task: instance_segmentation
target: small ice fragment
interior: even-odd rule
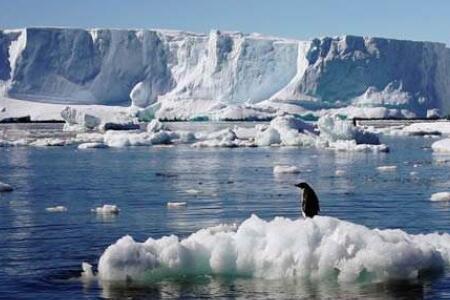
[[[296,166],[286,165],[276,165],[275,167],[274,165],[273,172],[275,174],[286,174],[288,173],[292,174],[296,174],[300,173],[300,171]]]
[[[46,208],[46,211],[51,212],[66,212],[68,209],[64,206],[57,206],[53,207],[50,207]]]
[[[81,274],[82,279],[91,279],[95,278],[92,268],[93,266],[90,264],[86,262],[82,262],[82,270],[83,270]]]
[[[97,207],[97,208],[90,210],[98,214],[117,214],[121,211],[120,210],[116,205],[112,205],[106,204],[101,207]]]
[[[13,189],[11,185],[1,182],[0,183],[0,192],[9,192],[13,191]]]
[[[343,170],[336,170],[335,173],[336,176],[341,176],[345,174],[346,172]]]
[[[391,165],[387,165],[385,166],[381,166],[377,167],[377,170],[383,172],[395,171],[397,168],[397,166]]]
[[[432,194],[430,200],[433,201],[450,201],[450,192],[439,192]]]
[[[193,189],[189,189],[185,191],[187,193],[193,195],[197,195],[201,192],[199,190]]]
[[[82,149],[97,148],[108,148],[108,146],[102,143],[94,142],[89,142],[87,143],[83,143],[79,145],[78,144],[78,149]]]
[[[167,202],[167,207],[170,208],[176,208],[183,207],[187,206],[187,202]]]
[[[410,174],[411,176],[415,176],[419,174],[417,173],[419,172],[414,171],[410,172]]]

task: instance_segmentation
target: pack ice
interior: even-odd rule
[[[324,109],[351,116],[385,117],[390,116],[427,116],[427,111],[449,114],[450,84],[450,51],[444,44],[352,36],[328,37],[306,41],[214,30],[208,34],[163,30],[130,30],[39,28],[0,30],[0,119],[21,114],[44,118],[50,107],[26,105],[17,105],[14,100],[20,99],[36,103],[49,103],[64,105],[92,105],[128,107],[130,112],[142,119],[155,118],[177,120],[206,119],[269,119],[279,110],[299,114],[311,112],[321,115]],[[86,121],[90,124],[96,124],[98,120],[87,116]]]

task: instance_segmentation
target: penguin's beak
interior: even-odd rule
[[[293,185],[297,187],[300,188],[300,183],[298,184]]]

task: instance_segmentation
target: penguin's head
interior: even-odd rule
[[[303,190],[304,189],[309,188],[309,185],[305,182],[301,182],[295,185],[295,186]]]

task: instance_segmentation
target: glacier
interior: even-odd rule
[[[168,30],[75,29],[65,28],[26,28],[24,29],[0,30],[0,119],[21,113],[33,116],[41,106],[26,105],[20,110],[14,110],[14,100],[25,100],[30,104],[42,103],[66,106],[91,105],[128,108],[130,114],[146,119],[157,118],[163,120],[232,119],[270,119],[280,111],[301,115],[322,115],[327,112],[349,116],[376,117],[426,117],[429,110],[444,115],[450,113],[450,50],[443,43],[409,41],[368,37],[347,36],[318,38],[307,41],[236,32],[211,31],[207,34]],[[48,118],[61,118],[53,113]]]

